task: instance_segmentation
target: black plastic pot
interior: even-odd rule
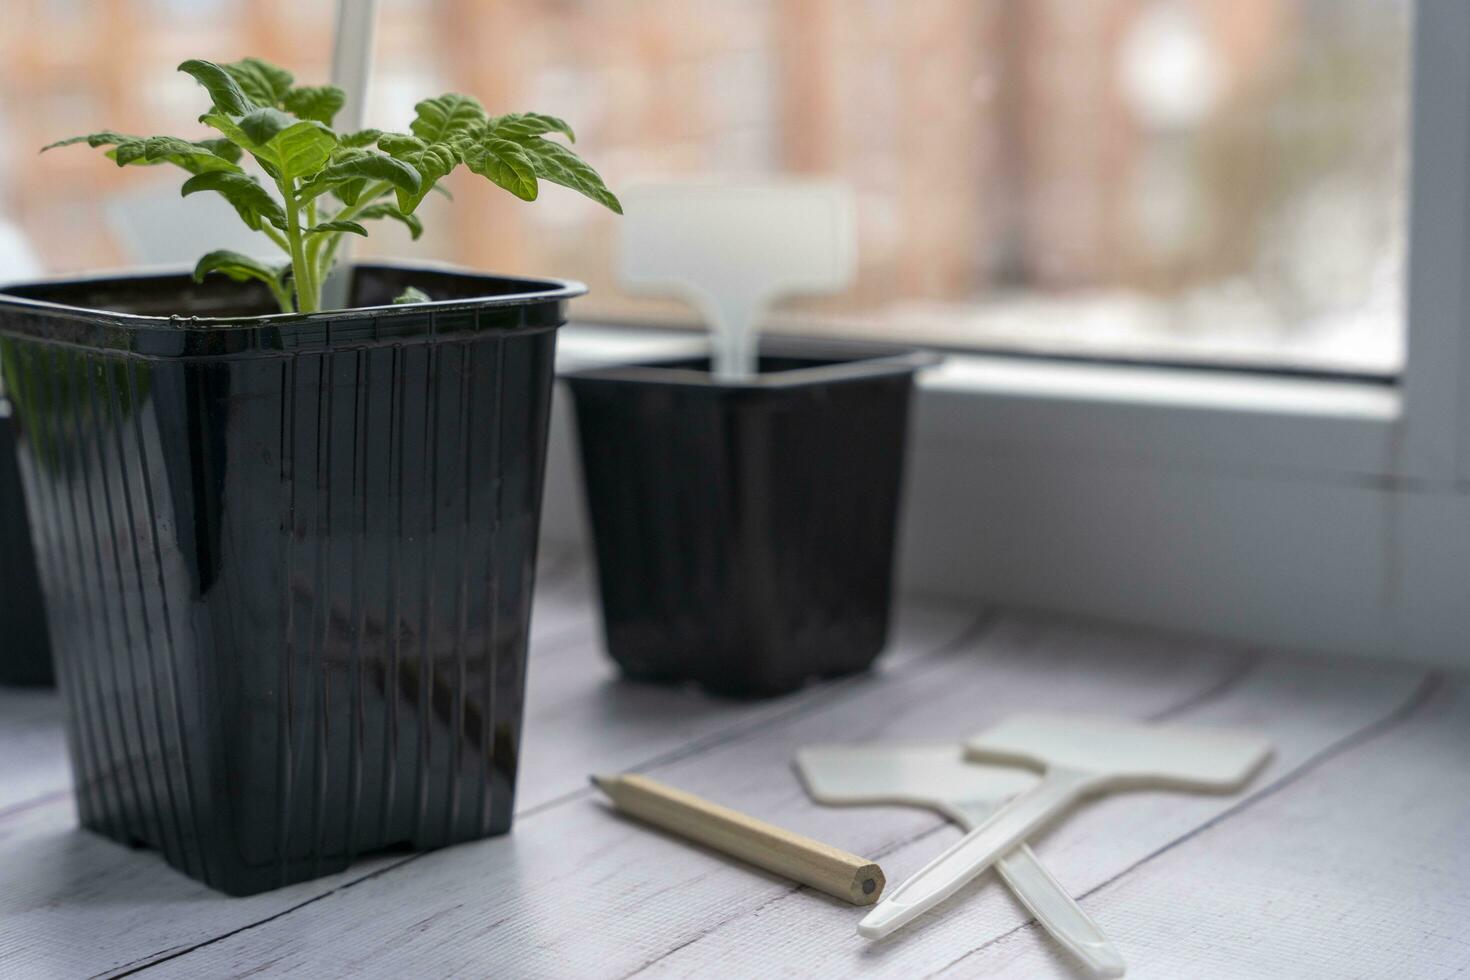
[[[0,396],[0,685],[51,685],[54,681],[43,606],[28,527],[26,505],[14,454],[14,438],[9,403]]]
[[[506,831],[511,823],[556,329],[579,285],[370,264],[357,267],[350,310],[309,315],[270,315],[264,290],[214,277],[197,286],[185,276],[142,276],[27,285],[0,293],[0,357],[16,412],[18,450],[60,682],[68,708],[68,735],[82,824],[120,841],[154,847],[183,872],[231,894],[247,894],[343,869],[358,853],[396,846],[430,848]],[[437,300],[421,305],[384,305],[411,283]]]
[[[812,680],[866,670],[885,646],[891,602],[894,548],[908,411],[915,370],[935,360],[926,354],[870,345],[763,343],[758,375],[745,383],[716,381],[705,358],[571,372],[566,377],[575,400],[589,510],[595,542],[608,650],[626,676],[640,680],[695,683],[715,693],[746,698],[786,693]]]

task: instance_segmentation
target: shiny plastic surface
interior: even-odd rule
[[[0,397],[0,684],[19,685],[51,685],[54,681],[43,606],[28,527],[26,505],[14,454],[14,438],[8,404]]]
[[[812,347],[773,342],[763,346],[759,375],[747,381],[717,381],[709,375],[707,361],[691,360],[574,372],[567,377],[575,402],[609,651],[628,677],[663,682],[694,681],[712,692],[744,698],[793,691],[810,680],[866,670],[886,643],[892,588],[893,557],[907,419],[914,372],[927,358],[858,346]]]
[[[357,304],[384,302],[406,278],[443,302],[299,316],[266,316],[266,296],[214,277],[201,288],[178,276],[32,285],[0,296],[0,356],[16,411],[18,451],[60,680],[82,823],[117,840],[154,847],[175,867],[225,892],[246,894],[340,870],[358,853],[396,846],[434,847],[505,831],[511,822],[555,339],[573,284],[361,265],[353,289]],[[163,318],[163,310],[212,316]]]

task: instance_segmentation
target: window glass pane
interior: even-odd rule
[[[954,346],[1390,372],[1402,361],[1410,0],[644,0],[500,0],[384,0],[369,123],[402,129],[419,97],[448,89],[477,93],[493,110],[531,109],[563,115],[577,126],[579,148],[616,188],[642,178],[709,174],[834,176],[851,184],[859,199],[860,278],[845,295],[790,303],[775,316],[776,329],[901,338]],[[56,137],[98,128],[191,134],[200,93],[172,67],[184,58],[258,55],[290,65],[304,81],[326,80],[333,4],[325,0],[189,5],[172,0],[10,0],[0,56],[0,221],[19,225],[47,269],[65,270],[136,262],[110,201],[174,179],[162,173],[119,172],[82,150],[37,158],[33,148]],[[463,172],[450,180],[456,203],[433,196],[424,204],[425,238],[411,245],[398,227],[376,230],[364,253],[421,255],[503,270],[583,278],[594,288],[580,315],[640,322],[689,322],[687,308],[625,296],[615,283],[616,218],[554,186],[528,207]]]

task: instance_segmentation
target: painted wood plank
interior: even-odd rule
[[[772,701],[756,702],[711,698],[691,688],[621,682],[615,667],[602,651],[599,639],[578,635],[565,642],[544,644],[533,653],[529,669],[526,733],[517,796],[517,812],[534,809],[569,792],[584,792],[588,773],[656,765],[672,757],[698,753],[706,747],[833,697],[843,697],[850,688],[881,684],[915,660],[958,639],[977,618],[973,610],[947,603],[911,603],[901,607],[895,630],[896,641],[870,674]]]
[[[1294,781],[1233,816],[1203,829],[1139,865],[1131,874],[1094,889],[1082,902],[1132,958],[1131,977],[1451,977],[1470,972],[1466,924],[1470,919],[1470,754],[1470,680],[1462,675],[1433,689],[1358,738],[1345,742]],[[1015,931],[977,954],[953,961],[938,975],[956,977],[995,974],[1035,977],[1068,976],[1034,928]]]
[[[1041,859],[1072,892],[1084,896],[1116,878],[1127,882],[1131,869],[1218,819],[1253,799],[1270,799],[1320,756],[1411,703],[1424,677],[1412,669],[1358,665],[1335,665],[1289,659],[1263,661],[1235,684],[1167,715],[1181,722],[1268,732],[1278,745],[1275,760],[1243,796],[1222,797],[1156,792],[1117,795],[1095,800],[1031,843]],[[857,918],[834,907],[811,902],[811,896],[790,890],[765,906],[758,917],[735,918],[685,944],[646,971],[649,977],[686,975],[693,965],[728,962],[751,950],[765,950],[798,975],[813,970],[915,977],[951,970],[955,976],[1053,974],[1075,976],[1060,950],[1035,926],[1011,896],[989,874],[924,919],[881,943],[868,943],[852,934]],[[1169,932],[1180,951],[1160,964],[1151,948],[1128,942],[1132,933],[1114,928],[1128,913],[1120,908],[1096,917],[1130,965],[1129,976],[1215,976],[1214,971],[1183,968],[1197,952],[1188,926]],[[943,825],[933,832],[898,842],[879,857],[887,875],[900,882],[958,837],[959,831]],[[1210,921],[1253,912],[1255,907],[1214,899],[1202,888],[1189,908],[1194,919]],[[1033,954],[1023,971],[992,952],[1022,933]],[[1253,917],[1252,927],[1278,941],[1291,942],[1265,917]],[[1222,864],[1243,859],[1237,851],[1215,855]],[[800,931],[783,926],[799,916],[808,922]],[[1329,909],[1339,898],[1319,892],[1319,901]]]
[[[64,796],[0,815],[0,864],[6,867],[7,888],[0,890],[0,963],[22,975],[87,975],[132,969],[151,960],[251,925],[404,862],[403,855],[361,861],[343,874],[245,899],[224,898],[171,870],[150,852],[132,852],[77,829],[69,797]],[[840,701],[851,692],[879,686],[906,661],[919,660],[962,635],[978,618],[968,607],[913,605],[901,611],[891,652],[872,675],[812,688],[787,698],[764,702],[715,701],[688,689],[647,687],[618,682],[600,649],[584,574],[582,592],[547,590],[541,595],[528,685],[527,730],[519,811],[523,812],[581,795],[589,770],[634,767],[704,749],[758,730],[768,720],[800,713],[805,705]],[[567,617],[580,617],[580,624],[567,625]]]
[[[763,928],[761,940],[696,954],[680,969],[705,975],[758,975],[774,971],[905,975],[903,968],[882,971],[863,958],[853,908],[622,819],[585,796],[528,816],[512,836],[421,858],[401,868],[153,968],[158,976],[236,975],[252,970],[310,975],[620,976],[670,959],[730,929]],[[886,854],[901,874],[947,842],[928,813],[898,809],[870,812],[814,807],[790,770],[790,755],[803,743],[844,739],[952,736],[973,730],[1019,706],[1059,710],[1099,710],[1146,717],[1203,709],[1226,692],[1252,660],[1232,651],[1183,649],[1175,642],[1022,622],[941,656],[918,661],[844,697],[828,699],[761,725],[746,736],[652,768],[659,778],[867,857]],[[1230,801],[1176,801],[1162,829],[1142,828],[1136,835],[1183,833]],[[968,926],[945,942],[955,956],[987,935]],[[1025,920],[1012,906],[990,928],[1009,928]],[[793,943],[833,958],[792,960]],[[1336,728],[1357,723],[1347,711]]]
[[[69,788],[69,763],[60,723],[61,702],[55,690],[31,688],[0,688],[0,813],[42,797],[52,796]]]

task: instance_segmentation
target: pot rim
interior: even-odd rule
[[[178,330],[217,330],[223,327],[265,327],[377,317],[386,313],[445,312],[568,300],[585,294],[589,289],[581,281],[547,277],[495,274],[440,261],[353,262],[353,270],[379,268],[454,275],[474,279],[523,282],[543,288],[514,293],[400,304],[385,304],[301,313],[276,313],[245,316],[198,316],[138,314],[62,303],[13,294],[11,289],[41,285],[59,286],[92,282],[174,278],[191,275],[192,267],[174,265],[138,268],[84,275],[64,275],[0,283],[0,309],[8,307],[59,317],[109,323],[118,326]]]
[[[870,342],[821,339],[761,337],[759,344],[759,356],[805,358],[829,361],[808,367],[792,368],[742,379],[717,378],[710,371],[680,365],[708,355],[680,355],[629,363],[583,367],[559,373],[560,378],[574,384],[580,382],[605,382],[627,384],[652,384],[710,389],[747,390],[778,389],[833,383],[849,382],[894,375],[908,375],[943,362],[943,355],[930,350]]]

